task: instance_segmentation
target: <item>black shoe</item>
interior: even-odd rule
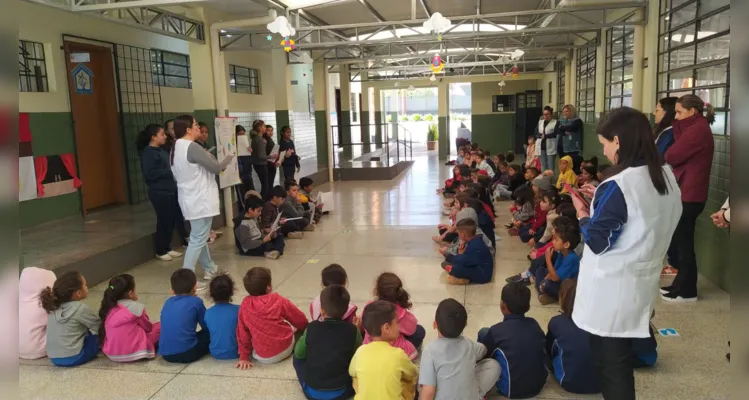
[[[504,225],[505,227],[505,228],[509,229],[514,227],[514,223],[510,222],[510,223]]]
[[[660,293],[663,295],[665,295],[669,293],[673,290],[673,285],[668,285],[670,286],[665,286],[660,288]]]
[[[521,274],[516,274],[516,275],[506,278],[506,282],[509,283],[515,282],[520,279],[522,279]]]
[[[698,298],[696,295],[690,296],[686,296],[679,293],[675,291],[673,291],[666,294],[662,295],[662,299],[665,301],[675,303],[679,303],[696,302]]]

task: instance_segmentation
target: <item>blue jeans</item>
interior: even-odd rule
[[[191,229],[189,243],[184,256],[183,268],[189,269],[194,271],[196,262],[199,261],[205,272],[215,272],[217,268],[211,257],[207,243],[210,233],[213,217],[206,217],[204,218],[190,220]]]
[[[82,365],[96,358],[99,351],[98,336],[94,334],[90,333],[84,338],[84,342],[81,350],[79,354],[74,356],[61,358],[50,358],[50,360],[54,365],[62,367],[73,367]]]
[[[542,172],[548,169],[554,171],[556,175],[557,170],[556,159],[557,155],[555,154],[551,155],[547,155],[546,150],[542,150],[539,158],[541,163]]]

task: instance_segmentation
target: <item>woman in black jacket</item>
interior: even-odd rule
[[[153,206],[157,220],[155,242],[156,257],[166,262],[183,255],[171,249],[171,241],[173,232],[177,223],[177,219],[181,214],[177,198],[177,187],[170,166],[169,153],[161,148],[166,142],[167,138],[163,128],[157,124],[149,124],[138,135],[136,145],[140,155],[142,172],[148,191],[148,196]]]
[[[281,137],[279,145],[279,154],[283,154],[285,153],[283,162],[281,162],[284,180],[293,179],[295,178],[295,171],[300,172],[300,159],[296,152],[295,145],[291,137],[291,129],[287,126],[283,126],[281,132]]]
[[[264,135],[266,127],[264,121],[260,120],[255,120],[250,134],[250,146],[252,150],[250,157],[252,166],[258,176],[260,187],[260,192],[263,199],[267,201],[270,200],[270,187],[268,169],[268,160],[266,142]]]

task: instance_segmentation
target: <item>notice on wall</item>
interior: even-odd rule
[[[228,156],[233,156],[232,160],[224,170],[219,174],[219,185],[221,189],[236,185],[241,182],[239,174],[235,130],[236,118],[228,117],[215,117],[215,132],[217,144],[217,159],[219,162]]]

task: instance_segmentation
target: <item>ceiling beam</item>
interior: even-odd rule
[[[428,18],[431,17],[432,14],[427,4],[427,0],[419,0],[422,7]]]
[[[78,5],[73,1],[71,8],[75,12],[96,11],[132,8],[144,7],[163,6],[178,5],[205,1],[203,0],[139,0],[127,1],[107,0],[107,3],[87,4]]]
[[[452,69],[471,67],[494,66],[500,66],[504,65],[508,70],[514,65],[518,65],[536,63],[545,63],[556,59],[547,57],[545,58],[526,60],[520,60],[504,62],[493,60],[494,61],[489,61],[454,63],[445,63],[445,69],[454,68]],[[366,71],[370,72],[395,71],[430,70],[430,65],[406,65],[402,66],[395,65],[391,66],[373,68],[361,67],[349,67],[351,71]]]
[[[379,12],[378,12],[365,0],[358,0],[359,3],[366,8],[373,17],[379,22],[384,22],[385,20]]]

